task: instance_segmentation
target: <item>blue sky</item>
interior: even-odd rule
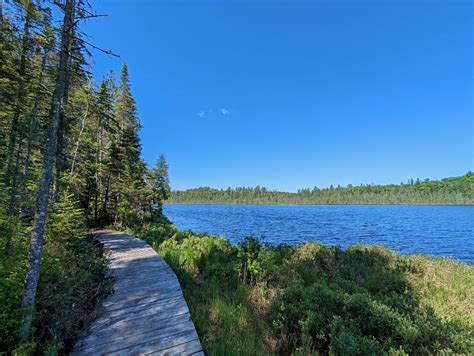
[[[271,189],[294,191],[301,187],[375,183],[397,183],[413,178],[438,178],[463,174],[473,169],[473,8],[470,1],[198,1],[91,0],[96,12],[107,13],[109,17],[95,19],[82,26],[96,45],[120,54],[121,59],[114,59],[94,51],[94,72],[101,78],[110,68],[118,71],[124,60],[129,66],[132,86],[143,128],[141,132],[144,159],[152,164],[161,152],[169,160],[172,188],[177,189],[204,186],[223,188],[230,186],[265,186]]]

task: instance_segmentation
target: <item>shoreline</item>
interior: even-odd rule
[[[429,258],[445,260],[456,263],[462,263],[472,267],[474,267],[474,262],[467,261],[453,255],[452,256],[431,254],[422,252],[403,252],[386,244],[366,243],[360,242],[349,245],[345,247],[337,244],[333,244],[314,239],[291,243],[279,242],[270,242],[266,241],[266,238],[259,238],[249,235],[259,241],[259,243],[267,245],[274,248],[277,248],[281,246],[286,246],[292,248],[297,248],[309,243],[319,244],[325,247],[331,248],[332,247],[337,248],[343,251],[356,247],[379,248],[387,249],[400,256],[411,257],[419,256],[425,258]],[[229,237],[223,235],[219,235],[209,232],[200,233],[191,229],[185,230],[178,229],[182,232],[189,232],[196,235],[208,235],[217,238],[223,239],[230,245],[237,248],[241,242],[245,240],[245,238],[237,242],[232,242]]]
[[[163,206],[170,205],[249,205],[256,206],[260,205],[271,206],[474,206],[474,203],[460,204],[451,204],[421,203],[415,203],[411,204],[407,203],[345,203],[333,203],[335,204],[327,203],[316,204],[312,203],[240,203],[218,202],[170,202],[168,201],[163,204]]]
[[[298,351],[304,354],[325,353],[336,350],[338,354],[349,354],[356,348],[360,350],[372,350],[376,354],[389,353],[403,355],[423,350],[427,353],[437,353],[445,351],[466,352],[471,328],[474,324],[471,298],[474,294],[474,266],[456,259],[420,254],[402,254],[386,247],[374,245],[355,245],[345,249],[315,242],[306,242],[299,245],[267,245],[254,238],[248,238],[237,244],[231,244],[227,238],[209,234],[179,230],[165,218],[160,222],[146,227],[137,235],[149,243],[169,264],[178,276],[205,351],[209,354],[220,354],[222,350],[231,350],[247,354],[289,354]],[[326,342],[319,342],[321,334]]]

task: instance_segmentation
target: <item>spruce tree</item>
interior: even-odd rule
[[[38,191],[35,213],[31,235],[31,244],[28,256],[28,270],[26,278],[26,285],[22,303],[22,307],[28,310],[25,319],[22,330],[22,340],[26,341],[29,337],[38,283],[40,275],[40,265],[42,249],[44,241],[44,233],[49,200],[49,194],[52,178],[52,172],[57,146],[57,135],[61,111],[61,102],[64,97],[67,86],[68,75],[67,77],[69,59],[71,48],[76,6],[75,0],[66,0],[64,10],[64,19],[61,37],[61,46],[58,69],[54,93],[52,99],[47,134],[41,179]]]
[[[168,169],[168,164],[166,161],[165,156],[161,154],[154,167],[149,173],[149,176],[147,180],[148,185],[151,192],[151,198],[154,210],[160,215],[162,214],[162,209],[163,203],[168,199],[171,190],[170,187]]]

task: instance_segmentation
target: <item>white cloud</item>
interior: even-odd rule
[[[218,108],[220,109],[215,110],[211,108],[207,110],[202,110],[198,112],[197,113],[196,115],[200,118],[213,117],[213,112],[219,113],[224,116],[227,116],[231,114],[230,110],[224,107]]]
[[[230,111],[228,109],[224,108],[220,108],[219,110],[221,114],[225,116],[230,115]]]

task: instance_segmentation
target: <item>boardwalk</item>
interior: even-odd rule
[[[98,239],[104,244],[104,249],[107,254],[109,272],[114,278],[114,292],[103,301],[101,313],[89,329],[87,334],[75,345],[72,355],[95,355],[106,354],[118,355],[141,354],[168,355],[204,355],[183,294],[176,276],[166,263],[146,242],[125,234],[109,231],[100,232]]]

